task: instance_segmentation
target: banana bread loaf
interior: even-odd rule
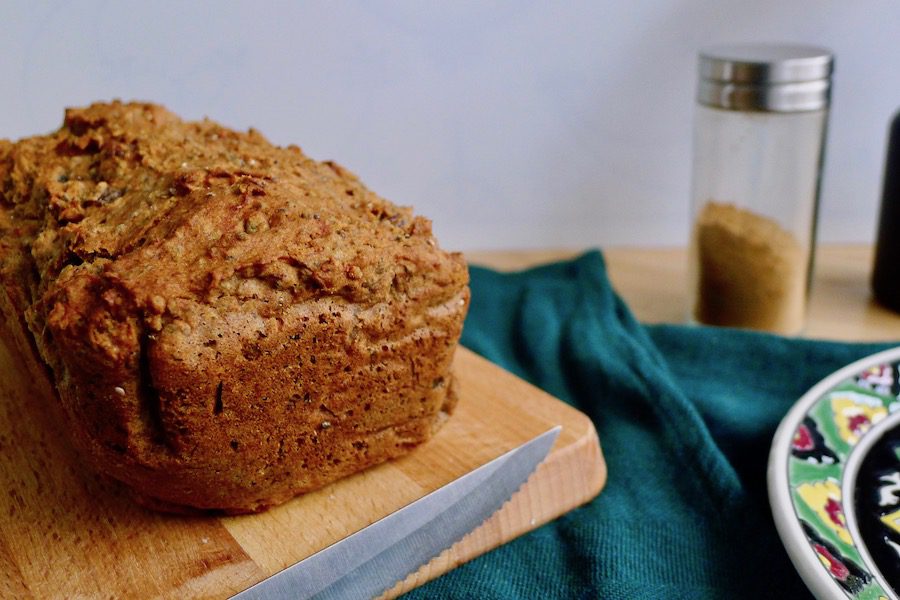
[[[114,102],[67,110],[63,126],[56,132],[15,142],[0,141],[0,308],[7,323],[6,341],[17,346],[54,384],[75,446],[95,469],[127,485],[140,501],[163,510],[216,509],[234,513],[258,511],[403,453],[429,438],[452,410],[456,399],[450,366],[469,301],[468,274],[462,255],[439,250],[428,221],[369,192],[354,175],[334,163],[310,160],[295,146],[276,148],[254,130],[240,134],[208,120],[186,123],[158,105]]]

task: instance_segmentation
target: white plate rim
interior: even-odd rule
[[[794,510],[790,491],[788,466],[794,433],[809,411],[821,397],[839,384],[870,367],[884,363],[892,363],[900,360],[900,347],[895,347],[865,357],[851,363],[832,373],[817,383],[796,402],[780,423],[773,438],[767,468],[767,482],[770,507],[777,530],[792,562],[807,586],[819,600],[846,599],[847,595],[828,573],[811,547]],[[877,428],[872,426],[863,436],[868,435]]]

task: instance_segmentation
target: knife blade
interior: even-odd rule
[[[326,600],[335,599],[371,598],[380,594],[448,548],[482,523],[505,504],[546,457],[561,430],[560,425],[551,429],[351,535],[233,596],[233,600],[306,599]]]

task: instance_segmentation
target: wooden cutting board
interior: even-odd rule
[[[395,597],[584,503],[599,493],[607,475],[594,427],[586,416],[461,347],[454,364],[460,385],[460,401],[456,412],[435,438],[406,457],[368,470],[262,514],[236,517],[185,517],[156,514],[133,504],[119,489],[84,469],[67,442],[65,431],[44,407],[54,399],[45,379],[34,381],[15,354],[0,343],[0,475],[4,491],[0,495],[0,598],[154,598],[223,598],[237,592],[360,529],[558,424],[564,427],[550,455],[508,504],[476,530],[385,594]]]

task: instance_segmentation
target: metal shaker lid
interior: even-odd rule
[[[829,104],[831,83],[834,61],[832,53],[827,49],[807,46],[762,44],[748,44],[710,47],[700,51],[699,60],[698,102],[708,106],[732,110],[782,112],[792,112],[825,109]]]

